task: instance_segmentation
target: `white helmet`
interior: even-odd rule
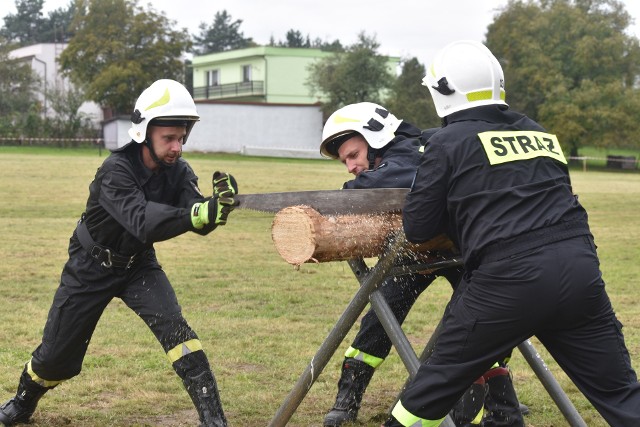
[[[324,126],[322,136],[322,142],[320,146],[320,153],[324,156],[337,159],[339,146],[345,141],[345,137],[356,132],[362,135],[370,147],[375,150],[385,147],[395,137],[394,133],[402,122],[382,106],[368,101],[348,105],[337,110],[330,116]]]
[[[128,132],[130,137],[136,142],[141,143],[145,141],[147,128],[151,121],[155,119],[163,119],[158,124],[163,122],[168,125],[175,121],[183,121],[187,131],[183,143],[185,142],[193,126],[200,118],[196,110],[195,104],[187,89],[177,81],[166,79],[156,81],[141,93],[136,102],[134,111],[131,117],[132,125]]]
[[[486,46],[476,41],[464,40],[451,43],[438,52],[422,82],[430,91],[438,116],[444,117],[455,112],[479,106],[495,104],[507,105],[505,101],[504,78],[503,70],[496,58]]]

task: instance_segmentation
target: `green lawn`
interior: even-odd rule
[[[346,262],[303,264],[298,270],[285,263],[275,251],[269,234],[273,215],[239,210],[232,212],[228,224],[208,236],[186,235],[156,245],[158,256],[176,290],[185,315],[199,335],[217,376],[225,409],[231,426],[266,426],[356,291],[358,284]],[[66,255],[68,240],[85,205],[90,182],[107,152],[100,157],[96,149],[76,150],[0,147],[0,232],[0,291],[2,295],[0,318],[0,402],[14,394],[19,372],[40,340],[47,313]],[[196,412],[156,340],[140,320],[117,299],[107,309],[93,337],[82,373],[44,396],[34,417],[34,426],[196,426]],[[640,174],[572,170],[574,189],[588,210],[610,295],[624,329],[635,369],[640,368],[640,294],[636,289],[640,270]],[[250,158],[233,155],[185,154],[201,179],[201,190],[210,192],[210,176],[215,169],[233,173],[243,193],[339,188],[349,177],[339,162]],[[378,426],[405,380],[407,372],[394,351],[373,379],[364,399],[359,426]],[[568,425],[520,354],[515,351],[512,363],[515,385],[521,400],[532,408],[526,420],[531,427]],[[357,331],[353,329],[287,425],[300,427],[321,426],[324,415],[333,402],[342,354]],[[403,329],[418,352],[422,349],[438,321],[451,292],[447,282],[438,280],[425,292],[409,316]],[[533,342],[590,427],[606,425],[538,343]]]

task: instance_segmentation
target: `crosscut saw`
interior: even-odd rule
[[[265,212],[275,213],[286,207],[301,205],[307,205],[324,215],[363,214],[371,214],[398,211],[402,210],[409,188],[378,188],[371,189],[316,190],[293,192],[244,194],[235,195],[234,200],[238,203],[237,208],[255,210]]]

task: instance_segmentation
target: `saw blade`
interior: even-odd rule
[[[398,211],[403,208],[408,188],[380,188],[377,189],[316,190],[293,192],[239,194],[233,197],[239,203],[237,208],[255,210],[265,212],[275,213],[286,207],[301,205],[307,205],[324,215],[355,214],[369,214]]]

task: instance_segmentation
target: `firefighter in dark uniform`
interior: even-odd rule
[[[414,178],[424,142],[439,129],[428,129],[423,132],[411,124],[397,118],[380,105],[368,102],[346,105],[332,114],[325,124],[320,151],[323,156],[341,160],[354,178],[343,185],[343,189],[398,188],[409,188]],[[392,347],[392,343],[373,310],[369,310],[362,319],[360,328],[352,344],[346,351],[335,404],[325,417],[324,427],[337,426],[356,419],[363,395],[375,370],[388,355]],[[469,389],[468,399],[459,401],[451,415],[457,425],[478,425],[483,419],[483,398],[472,398],[484,394],[485,378],[491,378],[486,382],[496,390],[500,390],[493,399],[487,399],[488,408],[487,425],[523,425],[522,416],[517,398],[510,379],[508,369],[504,366],[497,366],[479,378],[478,383]],[[388,279],[381,285],[380,290],[394,313],[399,323],[403,322],[419,296],[435,279],[435,275],[414,274]],[[455,287],[461,276],[462,270],[458,268],[447,268],[436,273],[445,277]]]
[[[503,71],[498,61],[483,44],[472,41],[459,41],[449,45],[437,54],[424,80],[444,125],[428,142],[403,212],[403,225],[408,241],[423,242],[446,230],[461,250],[466,272],[446,310],[441,333],[429,362],[423,364],[392,412],[394,418],[387,426],[437,426],[471,383],[492,364],[496,357],[534,335],[538,338],[581,391],[610,425],[620,427],[640,426],[640,385],[632,367],[621,329],[606,292],[586,212],[572,191],[566,161],[557,138],[526,116],[509,110],[505,100]]]
[[[104,309],[114,297],[119,298],[143,320],[156,336],[194,403],[203,426],[227,426],[215,379],[200,341],[183,316],[174,291],[156,258],[153,244],[191,231],[203,235],[226,223],[228,215],[235,205],[233,197],[237,190],[235,180],[228,174],[215,172],[213,197],[204,197],[198,188],[197,178],[188,163],[181,158],[182,146],[199,117],[192,99],[186,88],[176,81],[164,79],[155,82],[142,93],[136,103],[129,132],[132,141],[109,156],[98,170],[90,188],[86,208],[70,240],[69,255],[44,328],[42,343],[36,348],[21,375],[16,396],[0,407],[0,423],[6,426],[28,422],[39,400],[48,390],[79,374],[91,337]]]

